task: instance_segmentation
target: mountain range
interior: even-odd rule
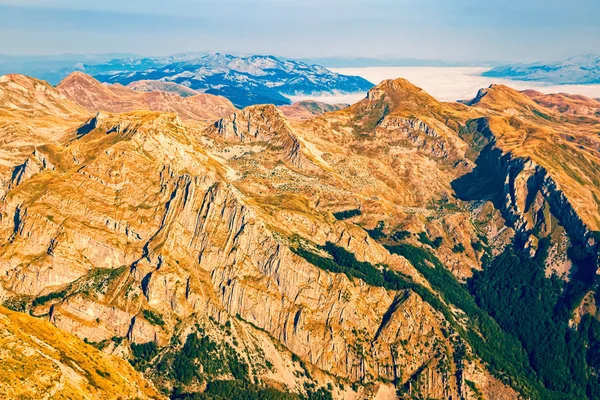
[[[519,64],[499,66],[492,69],[484,73],[484,76],[527,81],[535,81],[553,84],[600,84],[600,56],[595,54],[588,54],[586,55],[572,57],[562,61],[547,63],[538,62],[531,64]]]
[[[17,71],[47,80],[53,84],[57,84],[73,72],[83,72],[94,77],[104,83],[118,83],[136,90],[172,92],[187,96],[203,93],[225,96],[240,108],[250,105],[271,103],[277,105],[292,104],[288,96],[336,94],[365,93],[374,85],[363,78],[334,73],[322,66],[268,56],[239,56],[217,53],[182,53],[176,55],[156,57],[145,57],[129,55],[74,55],[35,57],[0,56],[0,74]]]
[[[292,105],[257,104],[241,108],[221,96],[136,91],[121,84],[106,85],[88,75],[74,72],[56,86],[21,74],[0,76],[0,285],[3,369],[0,392],[3,398],[116,398],[227,399],[600,399],[600,316],[597,291],[600,256],[600,126],[596,101],[579,96],[554,96],[497,85],[483,88],[467,103],[442,103],[404,79],[388,80],[370,89],[364,99],[347,107],[308,102]],[[175,61],[159,73],[181,74]]]
[[[174,56],[153,58],[130,58],[113,60],[105,63],[89,65],[81,65],[77,69],[92,75],[101,82],[129,85],[139,81],[157,81],[169,84],[178,84],[190,89],[216,95],[221,95],[231,100],[236,107],[243,107],[254,104],[264,104],[269,103],[277,105],[290,104],[289,96],[304,94],[324,94],[365,92],[374,85],[360,77],[343,75],[334,73],[323,67],[290,60],[281,60],[272,56],[256,56],[242,57],[217,53],[205,55],[191,53]]]

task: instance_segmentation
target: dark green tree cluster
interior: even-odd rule
[[[531,367],[542,384],[551,391],[554,398],[598,398],[598,377],[590,373],[595,361],[596,323],[589,323],[588,319],[584,320],[588,325],[578,330],[570,326],[569,321],[574,303],[564,297],[572,299],[574,295],[585,282],[577,279],[568,285],[555,276],[546,277],[546,260],[549,244],[547,238],[540,241],[536,256],[531,258],[523,252],[510,247],[488,264],[483,271],[476,273],[468,285],[479,305],[499,323],[503,330],[518,338],[527,352]]]
[[[292,251],[306,259],[310,263],[324,270],[336,273],[342,273],[351,279],[357,278],[372,286],[384,287],[391,290],[399,290],[413,287],[411,279],[403,276],[385,266],[376,267],[368,262],[362,262],[357,260],[354,254],[331,242],[327,242],[321,249],[332,257],[325,257],[301,247],[296,248],[292,248]]]
[[[443,238],[441,237],[437,237],[433,240],[429,239],[429,238],[425,232],[421,232],[418,234],[419,240],[420,242],[431,247],[435,249],[439,248],[443,242]]]
[[[456,253],[463,253],[465,250],[465,248],[463,244],[461,243],[457,243],[452,249],[453,252]]]
[[[38,297],[33,300],[32,305],[34,307],[44,304],[49,301],[56,299],[60,299],[64,298],[67,294],[67,290],[61,290],[63,291],[49,293],[49,294],[41,296]]]
[[[208,383],[206,390],[202,393],[186,393],[179,389],[174,392],[170,399],[183,400],[231,400],[235,399],[244,400],[333,400],[331,390],[323,387],[317,388],[312,385],[306,389],[306,395],[297,394],[279,390],[271,387],[266,387],[240,380],[218,380]]]
[[[159,326],[163,327],[165,324],[164,320],[161,314],[158,313],[150,310],[144,309],[142,313],[144,317],[150,324]]]
[[[218,343],[212,340],[209,336],[205,334],[203,329],[199,328],[198,332],[191,333],[187,336],[186,341],[181,349],[174,354],[168,354],[163,357],[157,367],[160,372],[169,374],[175,380],[184,385],[188,385],[196,379],[201,381],[211,377],[226,373],[230,373],[236,380],[245,381],[248,379],[249,371],[249,367],[244,361],[240,359],[236,351],[228,343]]]
[[[361,215],[361,213],[362,213],[360,209],[354,209],[350,210],[347,210],[333,213],[334,217],[338,220],[343,220],[351,218],[355,216]]]
[[[399,231],[394,232],[391,236],[391,239],[398,242],[404,240],[408,238],[413,234],[410,233],[412,232],[399,230]]]
[[[155,342],[150,342],[146,343],[139,344],[135,343],[131,343],[131,349],[133,357],[130,362],[135,368],[142,371],[146,369],[146,368],[158,353],[158,347]]]
[[[385,225],[384,221],[379,221],[377,225],[374,229],[366,229],[367,233],[374,239],[376,240],[384,238],[386,236],[383,230],[385,226]]]

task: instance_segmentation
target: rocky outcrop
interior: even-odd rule
[[[209,131],[209,134],[215,135],[227,141],[238,141],[242,143],[251,143],[255,142],[268,144],[270,150],[280,152],[285,160],[300,169],[312,168],[309,160],[303,153],[301,143],[294,133],[282,112],[273,105],[266,105],[262,106],[251,106],[229,116],[218,120]]]
[[[13,172],[12,181],[11,180],[12,185],[17,185],[21,183],[32,176],[44,170],[48,169],[53,170],[54,166],[48,159],[46,155],[36,149],[35,149],[29,158],[22,164],[14,168]]]
[[[377,126],[389,132],[397,133],[403,136],[413,145],[421,149],[428,154],[436,158],[444,158],[448,156],[448,145],[443,139],[439,139],[440,135],[436,130],[430,127],[424,122],[418,119],[411,119],[387,117]]]
[[[223,118],[214,123],[216,134],[227,140],[233,140],[242,142],[255,141],[269,142],[272,139],[281,135],[291,134],[291,129],[285,120],[285,118],[275,106],[271,105],[266,105],[262,106],[254,106],[248,107],[239,112]]]

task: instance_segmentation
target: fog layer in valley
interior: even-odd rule
[[[503,84],[519,90],[532,89],[545,93],[562,93],[579,94],[595,98],[600,98],[600,85],[545,85],[539,82],[517,81],[482,76],[480,74],[490,69],[486,67],[369,67],[367,68],[330,68],[332,71],[348,75],[358,75],[376,84],[386,79],[403,78],[407,79],[441,101],[453,101],[473,98],[479,89],[487,87],[491,84]],[[327,103],[353,103],[363,98],[365,93],[354,94],[315,96],[294,96],[290,97],[293,102],[309,99],[313,99]]]

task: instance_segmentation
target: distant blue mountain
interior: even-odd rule
[[[119,58],[134,57],[130,54],[125,54],[113,53],[111,54],[69,54],[36,56],[32,55],[4,55],[0,54],[0,75],[17,73],[45,80],[54,85],[58,84],[60,81],[76,68],[81,65],[102,63]]]
[[[510,79],[515,80],[536,81],[554,84],[600,84],[600,55],[588,54],[567,59],[563,61],[547,63],[519,64],[500,66],[494,68],[484,73],[484,76]]]
[[[273,56],[257,56],[241,57],[219,53],[204,55],[189,53],[166,57],[146,58],[135,57],[112,60],[104,63],[89,65],[85,64],[71,70],[79,70],[91,75],[102,82],[126,85],[141,80],[154,80],[177,83],[196,90],[228,97],[238,108],[254,104],[267,103],[278,105],[289,104],[290,100],[286,96],[314,94],[343,94],[369,91],[374,85],[361,77],[338,74],[320,66],[297,61],[280,59]]]

